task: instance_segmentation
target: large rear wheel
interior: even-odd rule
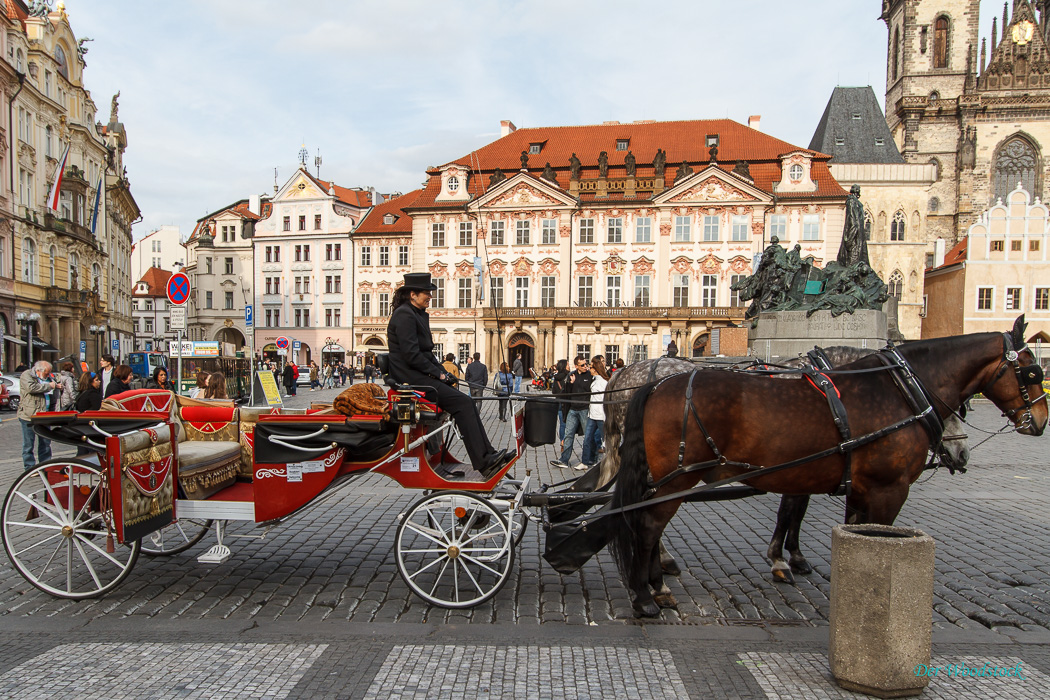
[[[469,492],[442,491],[424,496],[398,517],[400,521],[396,535],[396,561],[399,573],[414,593],[433,605],[448,608],[469,608],[488,600],[498,593],[509,577],[515,556],[511,530],[502,514],[486,500]]]
[[[20,574],[35,587],[60,598],[81,599],[102,595],[119,585],[129,573],[139,554],[140,545],[138,541],[122,545],[113,542],[112,552],[107,551],[108,526],[113,511],[101,509],[105,486],[102,472],[98,467],[82,461],[69,459],[50,461],[30,469],[17,478],[5,499],[1,516],[3,545],[11,561]]]

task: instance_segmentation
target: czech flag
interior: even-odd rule
[[[96,189],[96,193],[92,207],[92,215],[90,229],[93,236],[96,231],[100,209],[101,195],[103,187],[103,174],[100,168],[100,173],[98,183]]]
[[[47,203],[48,207],[54,211],[58,211],[59,205],[60,189],[67,163],[70,149],[70,144],[67,145],[59,162],[56,171],[55,179],[49,192]]]

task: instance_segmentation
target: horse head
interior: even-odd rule
[[[982,393],[996,404],[1014,424],[1020,433],[1036,436],[1042,435],[1048,421],[1047,397],[1042,386],[1044,372],[1025,342],[1024,335],[1027,326],[1023,314],[1017,318],[1011,331],[1002,334],[1003,350],[991,377],[982,389]]]

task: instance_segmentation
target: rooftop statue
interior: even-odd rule
[[[118,107],[119,109],[118,99],[120,96],[120,91],[118,91],[113,97],[111,101],[111,108],[110,123],[114,123],[118,122]]]
[[[41,18],[48,18],[49,13],[53,12],[51,5],[53,0],[32,0],[27,7],[29,16]]]
[[[507,179],[503,171],[498,167],[490,176],[489,183],[489,188]]]
[[[846,203],[845,222],[840,246],[837,257],[837,262],[843,266],[849,266],[862,262],[870,265],[866,241],[866,227],[863,207],[860,202],[860,186],[855,184],[851,188]]]
[[[556,184],[557,180],[556,174],[554,170],[549,162],[547,162],[541,174],[541,178],[549,181]]]
[[[607,177],[608,173],[608,156],[607,152],[603,150],[600,153],[598,158],[599,172],[599,177]]]
[[[528,170],[528,162],[529,160],[528,153],[526,150],[522,150],[520,157],[521,169],[524,170]]]
[[[666,165],[666,154],[662,149],[658,149],[653,161],[655,175],[659,177],[663,177]]]
[[[577,180],[579,179],[581,167],[581,162],[574,152],[569,160],[570,165],[571,177],[572,179]]]
[[[679,167],[676,173],[675,183],[676,183],[694,172],[691,167],[688,163],[683,161]]]
[[[625,157],[625,164],[626,172],[627,176],[631,177],[635,176],[636,172],[636,159],[632,152],[629,150]]]

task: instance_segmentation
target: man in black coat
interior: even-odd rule
[[[291,363],[286,363],[283,372],[283,383],[286,389],[287,396],[292,396],[296,395],[295,388],[296,390],[296,385],[295,372]]]
[[[426,387],[426,396],[453,417],[459,429],[472,466],[484,475],[495,473],[514,453],[509,450],[496,451],[491,444],[472,401],[467,395],[449,385],[450,377],[433,353],[434,345],[426,310],[430,303],[432,292],[438,288],[432,283],[430,273],[407,273],[404,277],[404,284],[395,294],[393,311],[388,325],[387,336],[389,351],[389,372],[395,381],[418,387]]]
[[[473,356],[473,361],[467,365],[465,372],[465,379],[469,387],[471,397],[475,398],[475,408],[480,411],[480,399],[487,384],[488,374],[486,365],[481,362],[480,357],[480,352],[475,352]]]

